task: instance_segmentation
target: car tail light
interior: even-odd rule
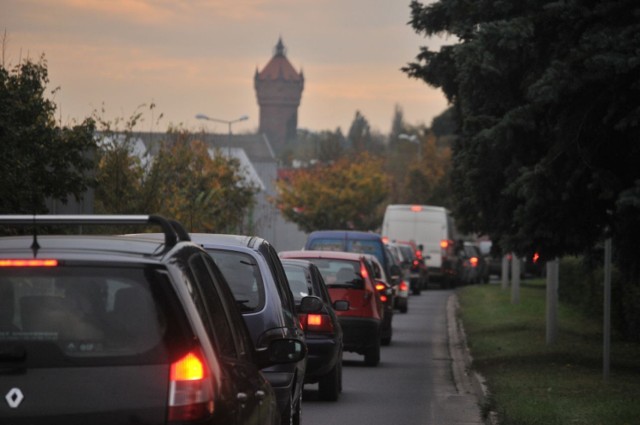
[[[412,205],[410,208],[411,211],[414,212],[418,212],[422,211],[422,207],[419,205]]]
[[[52,259],[0,259],[0,267],[56,267],[59,265],[58,260]]]
[[[402,281],[399,285],[399,289],[402,291],[407,291],[409,287],[405,281]]]
[[[440,247],[444,250],[446,250],[447,249],[449,245],[449,241],[447,240],[441,240],[440,243]]]
[[[299,314],[300,323],[305,331],[316,332],[334,332],[333,324],[329,316],[325,314]]]
[[[386,285],[385,285],[382,283],[378,283],[375,285],[375,289],[378,291],[380,300],[383,302],[387,302],[388,300],[388,298],[386,294],[384,293],[386,289]]]
[[[191,421],[205,419],[214,412],[214,400],[211,374],[204,360],[204,356],[200,348],[190,352],[172,364],[170,368],[170,383],[168,421]]]
[[[471,257],[469,260],[470,263],[472,267],[477,267],[479,260],[477,257]]]
[[[414,268],[418,267],[420,263],[419,260],[415,259],[413,261],[413,266]]]
[[[360,273],[363,279],[367,279],[368,277],[368,273],[366,268],[363,263],[361,266]]]
[[[537,252],[533,254],[532,259],[532,260],[535,265],[538,261],[540,257],[539,254],[539,252],[538,254]]]

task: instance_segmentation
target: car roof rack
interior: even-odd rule
[[[180,223],[175,220],[168,219],[159,215],[0,215],[0,224],[17,225],[34,225],[34,248],[38,247],[37,238],[37,225],[156,225],[161,227],[165,236],[165,244],[167,248],[175,246],[180,241],[191,241],[188,233]]]

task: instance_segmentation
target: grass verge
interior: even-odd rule
[[[482,408],[484,413],[497,412],[500,425],[640,425],[640,405],[637,401],[640,390],[640,344],[625,343],[613,337],[611,348],[610,378],[605,382],[603,378],[603,353],[602,317],[585,317],[569,306],[560,305],[558,313],[558,334],[556,344],[546,345],[545,302],[545,284],[543,280],[523,281],[520,291],[520,302],[512,305],[510,290],[504,290],[498,285],[477,285],[459,288],[460,313],[473,359],[472,367],[484,377],[490,394]]]

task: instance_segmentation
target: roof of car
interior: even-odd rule
[[[253,247],[264,241],[264,239],[255,236],[237,235],[229,235],[217,233],[190,233],[193,242],[203,245],[221,245],[234,246]]]
[[[287,258],[296,258],[300,259],[309,258],[342,259],[347,260],[359,261],[366,254],[351,252],[336,251],[320,250],[302,250],[298,251],[283,251],[279,253],[279,256],[284,259]]]
[[[82,235],[42,235],[37,237],[38,249],[33,248],[34,236],[20,236],[0,237],[0,257],[7,258],[43,258],[52,257],[58,259],[73,259],[111,261],[131,261],[151,263],[161,261],[167,253],[164,242],[148,239],[142,239],[120,236]]]
[[[345,230],[321,230],[319,231],[315,231],[310,234],[308,238],[317,237],[337,237],[343,239],[355,239],[353,238],[362,239],[381,239],[381,236],[377,233],[361,231]]]

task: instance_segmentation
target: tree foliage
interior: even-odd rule
[[[90,118],[80,124],[69,127],[57,125],[55,119],[56,105],[47,98],[48,72],[44,57],[37,62],[26,60],[10,70],[0,64],[0,151],[2,158],[0,165],[0,213],[47,213],[46,199],[54,199],[67,203],[71,195],[79,200],[92,183],[93,155],[95,145],[93,134],[95,124]]]
[[[426,5],[414,0],[411,4],[413,29],[426,35],[449,34],[459,42],[441,48],[438,52],[423,48],[414,62],[403,68],[410,75],[442,89],[453,106],[460,121],[461,134],[454,146],[452,183],[454,190],[456,215],[463,230],[489,234],[505,248],[524,253],[539,251],[546,259],[567,253],[578,253],[601,242],[605,229],[611,229],[619,247],[632,231],[619,206],[622,194],[630,191],[640,179],[639,109],[640,87],[640,3],[634,0],[518,1],[491,0],[477,1],[442,0]],[[632,255],[618,250],[618,256]],[[634,207],[636,217],[640,210]]]
[[[297,223],[302,230],[308,232],[321,229],[341,229],[372,230],[377,228],[381,222],[383,209],[387,194],[387,176],[382,170],[382,160],[363,152],[356,158],[344,157],[330,164],[319,164],[313,167],[295,170],[289,179],[277,181],[279,193],[275,201],[285,217],[291,221]]]
[[[240,231],[247,212],[251,206],[256,188],[246,182],[238,160],[225,158],[218,150],[212,158],[206,145],[188,132],[180,129],[170,129],[162,145],[154,156],[134,151],[135,134],[131,130],[142,116],[137,111],[125,124],[124,130],[114,129],[111,123],[103,122],[104,129],[100,146],[98,168],[96,172],[98,187],[96,191],[96,212],[110,214],[130,214],[134,213],[159,214],[178,220],[191,232],[225,232]]]
[[[205,144],[198,140],[192,140],[187,133],[179,134],[175,141],[164,146],[154,159],[150,180],[156,182],[160,213],[173,217],[185,225],[190,231],[213,232],[222,233],[236,231],[241,227],[246,212],[253,202],[253,196],[256,189],[244,181],[244,177],[240,169],[240,163],[235,159],[227,159],[218,150],[212,159]]]

